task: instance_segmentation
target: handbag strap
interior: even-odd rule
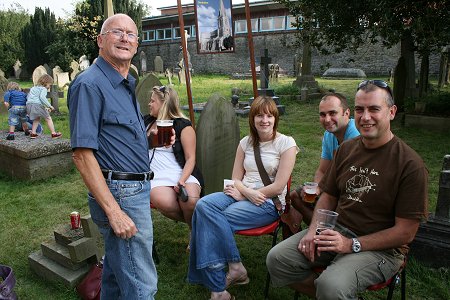
[[[259,143],[258,144],[254,149],[254,154],[256,163],[261,179],[263,182],[266,187],[272,183],[263,165],[261,158]],[[278,197],[279,196],[273,196],[272,200],[278,212],[282,212],[282,206],[281,202]]]

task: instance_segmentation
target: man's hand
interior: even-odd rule
[[[126,213],[119,209],[119,210],[110,216],[108,216],[109,222],[116,236],[121,238],[124,239],[128,239],[136,235],[137,231],[138,231],[134,223],[129,217]]]
[[[343,236],[338,232],[333,230],[328,229],[323,231],[318,235],[314,235],[314,242],[317,246],[317,254],[319,257],[321,252],[330,251],[337,253],[351,253],[351,243],[352,245],[351,239],[347,238]]]
[[[313,230],[311,228],[307,233],[300,241],[298,247],[299,252],[300,252],[307,258],[312,262],[314,262],[315,256],[316,245],[314,241],[315,234]]]

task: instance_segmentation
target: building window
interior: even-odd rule
[[[194,25],[192,25],[191,36],[192,37],[196,37],[196,26]]]
[[[172,37],[172,29],[170,28],[166,28],[164,29],[160,29],[156,30],[156,40],[160,40],[171,39]]]
[[[179,27],[175,27],[173,30],[173,37],[174,39],[178,39],[181,38]],[[192,33],[192,27],[190,26],[185,26],[185,30],[186,30],[188,35],[190,36],[188,37],[192,37],[194,36],[195,38],[195,33],[193,36]]]
[[[155,40],[155,30],[150,30],[148,31],[144,31],[142,34],[142,41],[151,41]]]
[[[263,31],[267,31],[284,30],[284,16],[277,16],[279,17],[260,18],[260,30]]]
[[[247,33],[247,25],[246,20],[238,20],[234,22],[235,24],[235,33]],[[253,32],[258,32],[258,19],[251,19],[252,31]]]

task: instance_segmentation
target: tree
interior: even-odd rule
[[[17,5],[18,6],[11,6],[7,11],[0,11],[0,69],[4,70],[8,75],[12,72],[14,63],[18,59],[22,62],[24,62],[24,51],[21,39],[21,30],[29,21],[29,16],[21,6]]]
[[[50,62],[50,55],[46,50],[47,46],[52,44],[56,37],[56,22],[55,15],[47,8],[44,10],[36,6],[34,15],[30,17],[29,22],[22,30],[22,39],[24,46],[27,69],[31,72],[39,65]]]
[[[399,80],[404,80],[404,94],[408,97],[416,97],[414,55],[416,50],[423,58],[450,42],[449,37],[450,27],[450,13],[449,4],[447,0],[431,1],[396,1],[392,0],[380,1],[371,0],[361,1],[357,0],[339,1],[317,0],[301,0],[297,1],[281,0],[274,0],[285,5],[293,15],[298,17],[297,28],[308,27],[313,27],[317,23],[319,27],[307,32],[313,45],[321,51],[332,51],[339,52],[345,49],[356,51],[361,44],[369,42],[374,43],[380,42],[388,48],[401,43],[401,58],[398,62],[406,65],[399,69],[405,70],[405,76],[398,76]],[[397,103],[402,110],[403,102],[396,96]],[[311,18],[302,18],[304,13],[311,14]]]

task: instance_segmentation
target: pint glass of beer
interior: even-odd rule
[[[173,120],[158,120],[156,121],[158,133],[157,134],[157,147],[165,146],[169,146],[171,141],[173,125]]]
[[[305,182],[304,185],[304,191],[305,191],[303,200],[308,203],[314,203],[317,196],[317,194],[316,193],[318,184],[315,182]]]

